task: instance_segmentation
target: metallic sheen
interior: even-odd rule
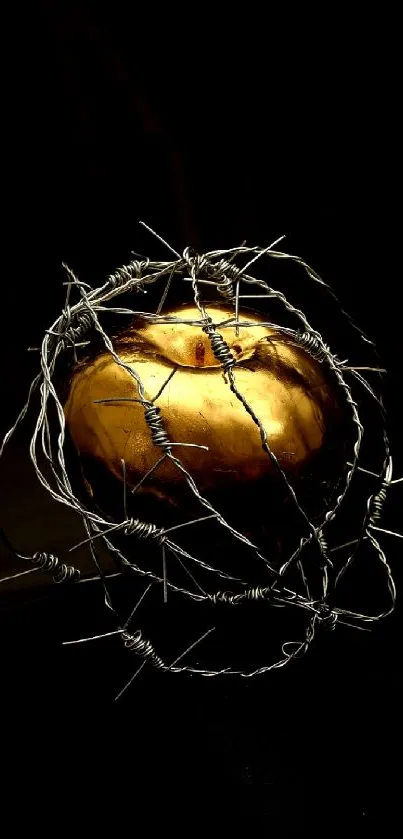
[[[225,380],[219,363],[212,352],[209,339],[200,326],[181,323],[155,323],[128,330],[118,355],[140,376],[147,400],[153,400],[171,373],[175,371],[156,401],[170,440],[174,442],[195,443],[208,447],[208,451],[196,448],[175,447],[174,453],[191,473],[201,490],[230,486],[233,481],[250,482],[269,475],[275,468],[262,447],[259,430]],[[217,328],[238,362],[233,369],[237,387],[263,423],[270,446],[288,476],[296,475],[322,445],[326,429],[326,417],[335,415],[338,410],[335,388],[323,366],[281,334],[261,325],[262,317],[241,312],[240,317],[256,325],[240,328],[237,336],[235,326]],[[128,486],[134,487],[161,457],[161,449],[152,443],[142,403],[133,401],[118,401],[120,397],[139,399],[137,382],[105,352],[73,375],[65,412],[72,438],[79,452],[101,461],[117,478],[122,479],[122,458],[126,465]],[[174,495],[175,485],[184,483],[184,475],[165,457],[141,489],[159,496]],[[169,313],[181,319],[197,321],[200,316],[195,306],[186,306]],[[231,317],[232,310],[212,305],[207,312],[217,324]],[[117,399],[114,403],[101,404],[96,400]]]

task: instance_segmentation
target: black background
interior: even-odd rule
[[[327,19],[296,21],[263,20],[251,10],[219,27],[217,14],[195,5],[177,16],[158,12],[75,3],[40,3],[31,19],[20,21],[9,69],[10,115],[6,121],[10,148],[2,159],[6,232],[1,316],[2,370],[2,431],[21,407],[38,359],[26,347],[37,344],[62,303],[63,259],[84,279],[99,285],[106,273],[130,259],[131,249],[163,259],[163,251],[137,223],[143,219],[180,251],[188,243],[203,251],[247,242],[265,245],[285,232],[287,251],[300,254],[326,278],[364,329],[375,337],[389,372],[387,394],[397,475],[403,475],[398,405],[402,361],[398,291],[400,276],[396,216],[400,194],[397,182],[395,71],[391,21],[380,31],[377,21],[345,20],[330,10]],[[338,629],[306,661],[253,682],[201,681],[147,674],[119,705],[112,702],[128,666],[113,648],[60,653],[60,640],[73,632],[76,617],[97,616],[96,597],[37,594],[22,585],[16,592],[2,592],[2,728],[9,736],[5,772],[16,795],[16,820],[29,796],[28,819],[49,821],[53,803],[58,826],[71,813],[77,830],[85,828],[78,808],[83,806],[92,832],[108,819],[115,833],[150,830],[156,820],[191,835],[198,825],[220,833],[238,827],[251,835],[286,836],[330,834],[363,835],[378,821],[387,836],[393,813],[398,814],[398,770],[401,745],[399,613],[369,636]],[[58,549],[70,543],[70,530],[29,479],[23,432],[1,469],[4,525],[27,551],[41,548],[45,529]],[[401,550],[389,544],[399,582]]]

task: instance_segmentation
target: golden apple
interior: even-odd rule
[[[252,498],[253,488],[263,480],[278,489],[278,473],[262,443],[259,428],[230,387],[214,354],[207,334],[191,321],[200,321],[200,314],[193,304],[172,310],[169,315],[191,323],[169,322],[146,323],[135,321],[113,344],[120,358],[141,380],[145,399],[158,407],[169,440],[175,443],[197,444],[206,448],[175,446],[171,450],[192,476],[201,493],[218,493],[223,500],[243,489],[243,497]],[[263,316],[243,311],[237,335],[235,326],[218,327],[217,332],[223,337],[237,362],[233,369],[236,386],[263,425],[269,445],[290,481],[294,483],[321,451],[340,419],[336,385],[326,368],[280,333],[263,325]],[[110,352],[103,352],[95,358],[77,366],[71,378],[65,413],[72,440],[81,456],[103,467],[104,471],[122,482],[122,460],[126,466],[127,487],[134,488],[152,470],[133,498],[179,502],[187,485],[184,473],[167,457],[161,459],[164,451],[153,442],[142,404],[136,379],[115,361]],[[234,312],[223,305],[207,305],[207,314],[217,323],[230,319]],[[242,327],[242,319],[254,325]]]

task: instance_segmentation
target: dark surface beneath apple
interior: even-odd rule
[[[35,51],[23,62],[21,89],[15,94],[17,129],[11,158],[14,177],[10,195],[9,276],[4,283],[1,313],[2,375],[1,432],[6,430],[22,406],[39,358],[26,347],[35,346],[62,307],[64,260],[84,279],[99,285],[105,275],[130,258],[132,249],[164,260],[166,252],[137,222],[142,218],[180,251],[188,244],[201,251],[242,243],[265,245],[286,232],[286,250],[302,255],[330,283],[358,322],[376,341],[389,374],[386,385],[396,476],[403,475],[399,400],[402,382],[398,308],[394,304],[394,279],[400,269],[390,232],[385,185],[393,175],[392,124],[386,103],[378,102],[379,121],[374,129],[370,61],[366,85],[345,68],[345,79],[329,62],[320,86],[317,65],[288,43],[289,77],[283,72],[284,52],[259,46],[246,64],[211,55],[203,65],[181,61],[162,47],[151,62],[140,37],[132,48],[133,22],[74,3],[43,3],[35,28]],[[12,801],[15,828],[26,818],[30,827],[47,822],[57,835],[68,822],[76,832],[109,829],[115,835],[145,834],[155,827],[192,835],[198,828],[222,835],[237,829],[252,836],[366,835],[377,825],[386,837],[395,815],[399,820],[399,768],[402,745],[401,678],[401,608],[369,633],[338,626],[335,632],[320,631],[317,643],[304,659],[262,677],[202,679],[145,669],[118,703],[113,700],[136,666],[114,638],[67,648],[61,641],[113,629],[97,586],[65,587],[32,584],[30,575],[12,586],[0,585],[1,709],[2,765],[7,781],[3,802]],[[29,462],[28,443],[32,413],[1,462],[1,525],[22,551],[33,552],[50,543],[55,553],[63,553],[81,533],[76,522],[38,487]],[[164,644],[168,628],[178,651],[192,641],[188,609],[168,601],[166,614],[152,626],[153,598],[144,619],[156,645]],[[244,612],[229,625],[235,664],[249,650],[250,661],[265,662],[267,624],[264,611],[254,616],[256,633],[246,633]],[[402,592],[401,545],[391,537],[387,553]],[[396,489],[387,516],[398,528],[402,494]],[[224,619],[206,611],[200,631]],[[10,569],[10,555],[1,547],[2,569]],[[365,572],[353,581],[358,590],[366,584]],[[371,162],[370,175],[362,151]]]

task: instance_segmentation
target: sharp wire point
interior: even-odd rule
[[[156,311],[156,315],[159,315],[164,305],[174,276],[174,272],[173,270],[170,274],[163,293],[160,302]]]
[[[17,578],[30,574],[34,573],[40,570],[39,568],[34,568],[19,572],[2,578],[0,578],[0,584],[11,581]]]
[[[167,579],[166,556],[166,552],[165,545],[163,542],[162,547],[162,555],[163,577],[163,597],[164,603],[167,603],[168,598],[167,595]]]
[[[130,614],[124,625],[123,630],[124,631],[126,631],[134,615],[143,601],[153,584],[152,581],[146,588],[135,605]]]
[[[145,473],[141,479],[135,486],[131,491],[131,494],[135,494],[137,491],[151,474],[155,471],[160,464],[166,459],[167,455],[165,454],[159,458],[153,466]]]
[[[181,566],[185,572],[193,582],[198,590],[199,590],[204,597],[207,597],[207,595],[203,588],[200,585],[194,576],[185,564],[181,559],[179,553],[171,542],[168,545],[169,549]]]
[[[240,286],[240,280],[238,279],[236,283],[235,304],[235,316],[236,324],[235,331],[236,337],[239,337],[239,308]]]
[[[181,523],[177,525],[171,527],[164,530],[164,534],[165,534],[196,524],[211,519],[217,519],[217,514],[215,513],[210,515],[191,520],[191,521]]]
[[[109,637],[115,636],[121,634],[122,630],[118,629],[120,630],[115,630],[108,632],[78,639],[70,640],[62,642],[62,646],[68,646],[73,645],[90,642],[92,641],[99,640]]]
[[[119,523],[110,527],[105,531],[100,532],[90,536],[73,546],[69,550],[70,553],[86,544],[91,543],[100,538],[102,538],[112,532],[123,528],[128,521],[121,523]]]
[[[244,266],[242,268],[242,275],[250,268],[250,266],[254,263],[259,259],[266,254],[277,244],[285,238],[285,234],[283,234],[270,244],[269,246],[258,253]]]
[[[167,241],[165,240],[148,225],[145,222],[141,221],[139,223],[146,229],[157,239],[165,246],[176,256],[180,259],[181,259],[181,255],[171,247]]]
[[[114,701],[118,701],[130,686],[136,677],[138,676],[145,666],[146,662],[146,660],[144,660],[137,669],[133,675],[130,679],[116,696]]]
[[[382,528],[375,525],[371,525],[371,529],[396,537],[400,539],[403,539],[403,534],[398,533],[390,530],[388,529]]]
[[[126,521],[128,520],[129,516],[128,517],[127,506],[127,490],[126,467],[126,463],[124,459],[121,460],[122,465],[123,475],[123,503],[124,517]]]
[[[199,644],[210,634],[216,629],[213,626],[194,642],[183,652],[168,666],[167,671],[171,670],[175,666],[186,656],[188,652],[190,652],[193,648]]]
[[[179,366],[175,366],[168,376],[161,387],[151,401],[153,403],[155,403],[171,380],[177,371]]]

